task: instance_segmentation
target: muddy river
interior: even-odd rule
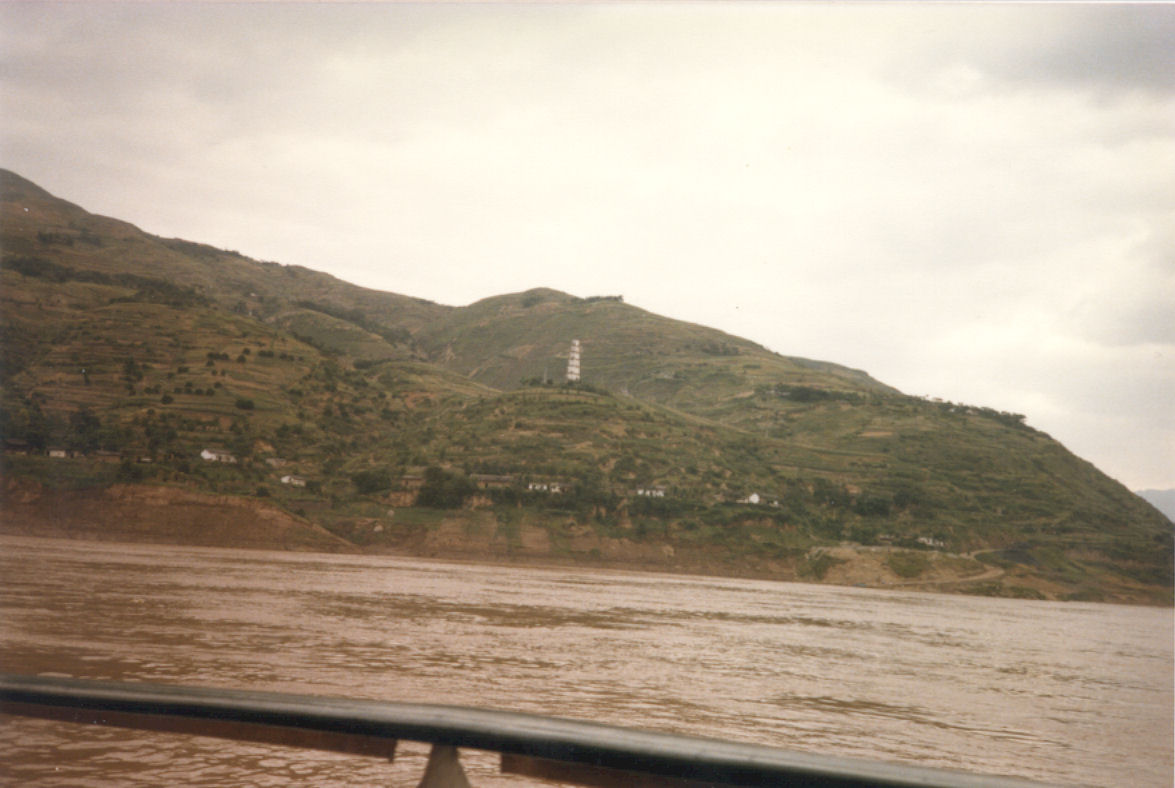
[[[487,566],[409,559],[99,543],[0,537],[0,669],[7,672],[482,706],[765,744],[783,748],[1084,785],[1172,785],[1173,611],[1099,604],[1019,601],[757,581],[611,572]],[[428,750],[405,742],[395,762],[208,739],[4,718],[0,724],[0,782],[11,785],[58,786],[365,786],[416,785]],[[467,751],[462,757],[474,786],[523,784],[496,774],[496,756]]]

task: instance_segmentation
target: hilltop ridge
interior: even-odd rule
[[[545,287],[491,297],[460,308],[361,287],[309,269],[266,262],[191,241],[159,238],[117,219],[94,216],[10,172],[0,170],[1,428],[5,442],[4,529],[51,528],[27,484],[97,502],[116,483],[239,499],[305,524],[280,533],[309,535],[323,529],[351,548],[474,557],[638,565],[669,570],[941,588],[999,595],[1171,603],[1173,545],[1170,523],[1149,505],[1013,413],[908,396],[860,371],[831,362],[782,355],[717,329],[655,315],[614,295],[576,296]],[[573,339],[582,341],[582,383],[564,385],[568,349]]]

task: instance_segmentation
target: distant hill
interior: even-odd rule
[[[1175,489],[1167,489],[1161,490],[1155,489],[1139,490],[1136,494],[1146,500],[1167,517],[1170,521],[1175,522]]]
[[[356,549],[642,566],[649,568],[956,590],[1009,596],[1171,602],[1171,525],[1149,505],[1013,413],[907,396],[862,372],[833,363],[781,355],[724,332],[651,314],[612,294],[576,296],[547,289],[497,296],[460,308],[363,288],[305,268],[258,261],[191,241],[160,238],[58,199],[12,172],[0,171],[0,427],[4,440],[4,528],[16,531],[49,521],[43,492],[35,512],[29,490],[73,490],[77,500],[105,500],[97,491],[119,484],[176,487],[196,493],[252,499],[245,512],[267,507],[331,532]],[[572,339],[582,345],[582,382],[566,385],[565,370]]]

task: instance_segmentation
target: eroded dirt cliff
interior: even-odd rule
[[[349,543],[318,526],[261,502],[237,497],[210,495],[171,487],[136,485],[116,485],[102,489],[52,490],[32,481],[12,478],[3,480],[0,507],[0,530],[6,533],[118,541],[134,541],[227,547],[337,551],[355,549]]]

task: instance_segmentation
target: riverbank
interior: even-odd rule
[[[210,494],[166,486],[124,485],[76,490],[50,490],[31,480],[8,478],[1,485],[0,534],[116,542],[167,544],[213,547],[396,555],[505,566],[570,567],[728,577],[1032,599],[1098,601],[1130,604],[1171,605],[1170,590],[1108,575],[1082,585],[1059,583],[1023,565],[1003,565],[980,552],[963,555],[940,551],[846,544],[813,547],[798,555],[778,556],[740,552],[715,544],[685,543],[647,534],[606,535],[584,525],[521,518],[505,524],[490,511],[459,511],[435,514],[427,524],[412,521],[413,510],[400,509],[381,520],[355,520],[341,530],[329,529],[258,499]]]

